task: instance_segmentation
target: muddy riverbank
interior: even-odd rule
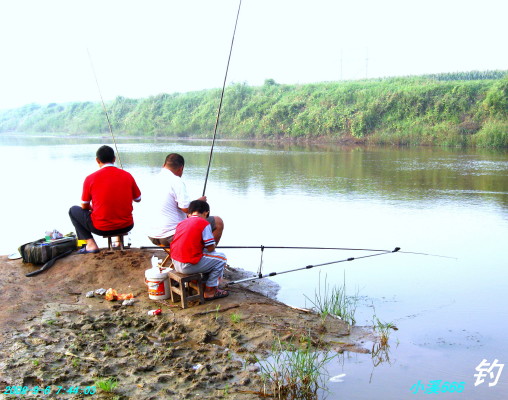
[[[169,301],[149,300],[144,282],[144,271],[149,268],[152,254],[162,254],[156,251],[131,249],[123,251],[84,255],[74,254],[58,261],[50,270],[31,278],[24,275],[37,267],[0,256],[2,275],[0,282],[0,396],[10,399],[8,387],[17,386],[27,387],[30,392],[23,398],[42,398],[33,393],[35,387],[50,389],[52,398],[91,398],[82,390],[95,386],[97,381],[113,378],[118,384],[111,393],[95,388],[94,398],[138,399],[187,398],[217,399],[227,395],[229,399],[258,399],[262,384],[255,358],[268,355],[275,338],[287,340],[309,335],[315,345],[330,348],[335,352],[352,351],[366,352],[361,343],[372,339],[367,331],[356,327],[350,335],[346,324],[336,319],[322,320],[318,315],[292,308],[273,299],[274,288],[259,282],[231,286],[229,297],[194,306],[184,310]],[[87,291],[112,287],[120,293],[132,293],[137,301],[131,306],[122,306],[120,302],[110,302],[101,297],[86,298]],[[225,281],[242,278],[244,272],[233,270],[227,272]],[[149,316],[146,311],[161,307],[162,315]],[[70,388],[78,386],[81,393],[63,393]]]

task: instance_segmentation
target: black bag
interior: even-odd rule
[[[71,235],[48,242],[44,239],[40,239],[36,241],[25,244],[19,247],[18,251],[22,258],[24,263],[40,264],[44,264],[53,259],[65,253],[69,253],[77,249],[76,235]]]

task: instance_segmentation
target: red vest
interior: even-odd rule
[[[202,236],[203,231],[209,223],[205,219],[198,217],[189,217],[177,225],[176,231],[172,242],[171,243],[171,258],[180,262],[185,263],[195,264],[199,262],[203,255],[204,242]]]

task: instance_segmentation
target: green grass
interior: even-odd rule
[[[260,370],[263,386],[262,390],[265,394],[280,399],[299,399],[306,400],[317,399],[318,390],[326,390],[326,383],[327,373],[325,367],[337,354],[330,355],[329,351],[318,350],[312,346],[310,338],[306,338],[300,346],[292,343],[282,342],[279,338],[274,342],[271,352],[268,357],[262,360],[256,359],[260,366]]]
[[[96,386],[103,391],[108,393],[113,392],[118,385],[118,380],[114,377],[108,377],[110,378],[106,378],[100,379],[95,382],[95,386]]]
[[[337,286],[335,285],[331,287],[327,284],[327,276],[325,275],[324,285],[322,287],[320,276],[318,286],[315,292],[314,301],[305,296],[312,304],[314,309],[319,313],[324,321],[328,315],[336,316],[350,325],[354,325],[356,321],[355,316],[358,300],[358,292],[354,295],[348,295],[346,291],[346,287],[345,272],[342,286]]]
[[[391,331],[397,329],[395,325],[393,323],[389,322],[382,322],[375,314],[373,317],[373,322],[374,328],[379,335],[379,338],[381,346],[387,346],[388,344],[389,339]]]
[[[263,86],[252,87],[242,82],[229,85],[225,92],[220,137],[230,139],[319,138],[356,140],[366,143],[387,143],[403,145],[415,145],[508,147],[507,139],[501,132],[476,140],[476,136],[483,128],[492,132],[490,125],[508,125],[508,79],[503,77],[508,71],[474,71],[469,73],[319,83],[300,85],[282,85],[268,79]],[[219,92],[217,88],[185,93],[163,94],[142,99],[129,99],[120,96],[107,104],[114,131],[123,135],[178,138],[191,137],[208,137],[212,131]],[[0,132],[41,133],[55,132],[71,134],[83,133],[100,135],[109,132],[100,102],[73,103],[41,105],[31,104],[15,109],[0,111]]]
[[[230,319],[232,323],[239,323],[242,319],[242,315],[239,313],[234,313],[230,314]]]

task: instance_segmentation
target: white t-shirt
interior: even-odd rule
[[[150,211],[151,226],[149,230],[148,236],[155,238],[165,238],[174,235],[177,224],[188,217],[180,208],[188,208],[191,200],[188,195],[185,184],[182,179],[171,172],[170,170],[163,168],[155,179],[155,184],[156,190],[153,192],[155,197],[151,203],[154,207]]]

